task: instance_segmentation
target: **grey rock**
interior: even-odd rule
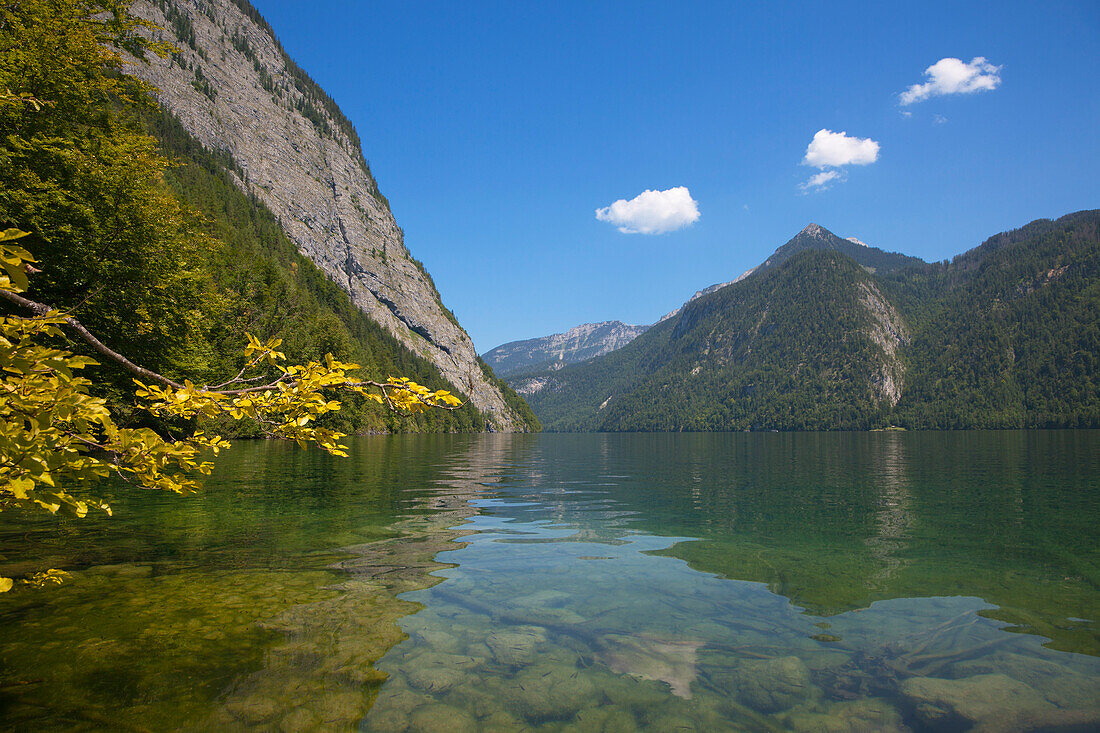
[[[364,159],[357,136],[304,82],[296,83],[292,63],[266,25],[253,21],[231,0],[170,0],[168,6],[189,17],[194,34],[194,47],[175,38],[160,3],[138,0],[131,9],[164,30],[156,32],[181,50],[165,59],[152,55],[144,62],[129,58],[124,70],[158,88],[158,100],[180,120],[187,131],[207,148],[229,155],[241,171],[233,174],[235,185],[262,201],[280,221],[285,232],[302,253],[349,293],[354,303],[412,351],[429,360],[489,418],[497,431],[523,430],[523,424],[482,371],[471,339],[445,308],[430,277],[408,251],[402,234]],[[213,100],[196,87],[196,67],[216,92]]]
[[[539,369],[557,369],[569,364],[585,361],[621,348],[646,331],[650,326],[627,325],[617,320],[579,325],[563,333],[502,344],[485,353],[483,358],[501,377],[525,371]]]
[[[737,673],[737,684],[736,695],[746,705],[758,712],[771,713],[785,710],[812,697],[817,690],[811,683],[808,667],[798,658],[793,656],[775,659],[750,661],[743,664]]]
[[[957,680],[925,677],[911,678],[904,681],[900,687],[901,692],[914,706],[918,717],[929,726],[957,726],[961,723],[975,725],[994,730],[1005,730],[1015,727],[1009,724],[1027,716],[1053,711],[1054,707],[1030,686],[1002,674],[985,674]]]

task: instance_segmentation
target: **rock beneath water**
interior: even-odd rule
[[[359,720],[369,707],[365,694],[359,691],[348,690],[346,691],[325,691],[313,704],[313,709],[330,728],[337,728],[343,725],[352,725],[355,721]]]
[[[320,718],[311,710],[304,707],[300,707],[290,712],[280,721],[278,729],[286,733],[296,733],[302,731],[310,731],[319,730],[324,727]]]
[[[462,640],[458,635],[447,631],[428,629],[424,629],[415,632],[415,636],[420,640],[427,643],[432,649],[443,652],[450,653],[459,653],[463,645]]]
[[[376,731],[380,733],[390,733],[394,731],[403,731],[407,729],[409,725],[409,719],[407,715],[399,710],[391,709],[376,713],[372,713],[364,722],[362,726],[362,730],[369,731]]]
[[[960,678],[986,674],[1003,673],[1033,688],[1051,702],[1062,708],[1081,708],[1096,707],[1100,702],[1100,680],[1088,677],[1056,662],[1020,654],[1008,653],[992,657],[970,660],[952,666],[952,673]]]
[[[432,704],[414,710],[410,717],[410,730],[419,733],[437,733],[444,731],[451,733],[476,733],[479,726],[471,714],[459,708],[443,704]]]
[[[280,711],[280,705],[276,700],[266,697],[254,696],[243,699],[230,701],[225,706],[226,711],[238,720],[250,725],[258,724],[271,719]]]
[[[589,733],[594,731],[601,733],[634,733],[639,730],[638,722],[630,711],[615,705],[596,704],[579,712],[573,721],[562,729],[562,733]]]
[[[567,603],[572,597],[570,594],[559,590],[549,589],[545,589],[534,593],[515,598],[513,602],[516,606],[528,608],[540,608],[559,607]]]
[[[415,667],[406,673],[410,686],[433,694],[442,693],[461,683],[465,676],[465,672],[444,666]]]
[[[596,686],[575,668],[545,665],[538,665],[524,670],[502,686],[501,693],[509,707],[515,712],[532,722],[541,722],[547,720],[564,720],[573,717],[577,712],[593,703],[596,693]]]
[[[908,733],[909,729],[903,722],[900,711],[885,701],[877,698],[835,703],[823,712],[816,711],[812,712],[800,711],[788,713],[782,719],[785,726],[795,731],[809,733]]]
[[[525,664],[535,659],[537,646],[546,639],[545,630],[539,627],[521,626],[504,631],[495,632],[489,635],[485,641],[496,661],[507,666],[517,666]]]
[[[643,679],[668,683],[674,695],[687,699],[691,698],[691,684],[696,679],[698,672],[697,653],[703,642],[693,640],[665,639],[648,635],[629,636],[621,635],[605,635],[602,640],[605,645],[599,656],[600,660],[616,672],[636,676]]]
[[[736,687],[733,691],[741,702],[757,712],[772,713],[783,711],[814,696],[816,689],[811,683],[809,669],[801,659],[792,656],[766,660],[756,660],[743,663],[735,674]]]
[[[434,652],[425,652],[406,659],[406,677],[411,687],[433,694],[445,692],[453,687],[462,683],[470,672],[480,666],[484,660],[474,657],[463,655],[446,654]]]
[[[702,733],[705,729],[698,724],[692,718],[670,714],[658,714],[644,729],[653,733]]]
[[[583,616],[570,609],[562,608],[546,608],[538,611],[537,616],[537,621],[541,623],[546,623],[549,625],[573,625],[585,622],[587,619]]]
[[[1010,728],[1010,721],[1056,709],[1031,687],[998,672],[961,679],[949,679],[922,677],[906,679],[900,686],[901,693],[913,704],[918,718],[926,724],[940,728],[970,724],[993,730]]]
[[[661,683],[642,679],[636,676],[608,675],[608,677],[600,679],[598,684],[603,695],[613,704],[636,709],[656,709],[671,702],[669,695],[669,689]]]
[[[481,733],[514,733],[531,730],[518,719],[506,712],[502,711],[497,711],[480,722],[480,729]]]

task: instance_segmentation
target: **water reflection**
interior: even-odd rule
[[[103,728],[126,730],[350,729],[364,716],[385,676],[372,665],[404,636],[396,621],[420,607],[396,596],[438,582],[429,572],[445,567],[432,559],[464,534],[458,527],[475,511],[466,500],[483,492],[482,475],[466,459],[505,463],[503,450],[454,451],[450,438],[364,438],[345,462],[275,443],[242,443],[229,452],[203,494],[182,499],[115,488],[115,519],[91,518],[82,522],[36,518],[5,523],[1,537],[6,573],[49,564],[72,571],[73,581],[51,591],[14,593],[0,600],[0,728],[16,730]]]
[[[424,604],[424,611],[401,621],[410,636],[379,663],[391,675],[366,721],[370,730],[495,729],[600,730],[843,730],[1082,729],[1099,724],[1100,668],[1095,653],[1096,584],[1066,574],[1095,558],[1096,436],[997,434],[956,440],[942,435],[855,434],[847,435],[690,436],[634,435],[516,437],[528,448],[521,471],[481,501],[464,548],[438,557],[451,564],[439,586],[407,596]],[[1066,514],[1027,515],[1037,504],[1075,509]]]
[[[0,575],[46,565],[74,570],[74,582],[53,591],[0,597],[0,729],[264,729],[477,730],[1086,730],[1100,725],[1100,646],[1095,621],[1100,602],[1100,434],[1068,433],[441,436],[361,439],[347,461],[269,443],[241,444],[230,451],[205,495],[186,499],[116,490],[114,520],[8,522],[0,530]]]

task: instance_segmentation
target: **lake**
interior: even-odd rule
[[[240,442],[223,455],[204,493],[185,498],[107,486],[116,516],[81,520],[6,517],[0,533],[0,575],[58,566],[73,573],[63,586],[0,595],[0,728],[7,730],[723,731],[1096,730],[1100,722],[1100,432],[487,435],[366,437],[353,439],[347,460],[271,442]]]

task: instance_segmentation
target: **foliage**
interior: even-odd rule
[[[896,424],[919,429],[1100,427],[1100,211],[1071,213],[1055,222],[1040,220],[1016,231],[1000,234],[938,269],[925,285],[934,306],[913,314],[918,328],[909,352],[909,384],[897,408]]]
[[[35,0],[2,10],[12,16],[0,30],[0,84],[15,90],[0,110],[0,225],[30,229],[29,246],[43,271],[34,278],[32,297],[75,315],[107,343],[140,364],[168,376],[210,382],[243,366],[239,348],[246,332],[281,340],[290,363],[320,362],[328,352],[342,362],[358,363],[374,380],[398,373],[424,385],[445,383],[440,371],[373,321],[287,239],[276,217],[259,201],[242,193],[233,180],[244,173],[227,154],[203,149],[170,114],[153,104],[143,83],[118,75],[119,55],[102,43],[131,48],[136,42],[99,24],[104,15],[85,16],[106,6],[59,0]],[[345,432],[447,432],[484,430],[488,419],[471,407],[458,411],[404,412],[373,409],[366,398],[349,394],[341,411],[319,418],[328,427]],[[163,423],[130,407],[130,375],[108,362],[86,367],[97,395],[107,398],[117,419],[155,427]],[[237,436],[263,433],[251,420],[217,421],[216,431]],[[173,26],[187,27],[188,8],[174,8]],[[58,150],[65,165],[48,165]],[[115,24],[132,35],[132,21]],[[115,3],[119,18],[125,18],[123,4]]]
[[[0,317],[0,453],[0,511],[38,509],[56,514],[60,509],[82,518],[92,507],[110,514],[110,505],[99,499],[71,493],[111,474],[148,488],[187,494],[200,488],[199,475],[208,474],[214,465],[207,459],[229,445],[219,436],[195,429],[185,438],[165,438],[150,428],[123,428],[114,421],[105,399],[89,395],[90,380],[73,375],[94,360],[42,344],[44,340],[64,338],[64,327],[82,328],[74,319],[51,309],[35,308],[37,315]],[[153,384],[134,379],[148,412],[171,421],[213,420],[221,416],[252,419],[268,436],[296,441],[302,448],[314,443],[333,455],[346,456],[342,433],[312,424],[320,415],[341,409],[326,393],[339,387],[392,408],[416,412],[438,407],[453,409],[463,404],[446,390],[432,391],[405,378],[392,378],[383,383],[357,381],[347,374],[359,366],[342,363],[327,355],[324,363],[284,366],[278,338],[263,343],[249,334],[244,366],[234,377],[218,385],[198,387],[186,379],[182,385],[132,365],[132,369],[161,383]],[[0,260],[5,274],[0,278],[0,293],[20,304],[39,305],[18,296],[27,285],[26,268],[33,260],[28,251],[9,244],[0,244]],[[27,233],[9,229],[0,235],[0,243],[24,237]],[[257,386],[266,365],[276,376]],[[11,589],[10,579],[0,579],[0,590]]]
[[[373,402],[416,415],[455,410],[463,401],[446,389],[432,391],[405,376],[363,381],[350,375],[359,366],[331,352],[364,352],[369,343],[355,339],[368,329],[347,313],[355,307],[299,255],[287,256],[288,245],[271,216],[244,198],[243,215],[220,228],[181,205],[181,188],[169,180],[170,163],[142,125],[157,113],[144,84],[120,74],[119,48],[138,55],[149,49],[164,51],[136,33],[144,25],[115,0],[32,0],[0,7],[0,209],[0,224],[10,227],[0,237],[0,398],[0,510],[35,510],[84,516],[93,508],[110,513],[108,503],[87,493],[91,484],[111,474],[143,487],[179,493],[193,492],[226,442],[212,427],[248,421],[252,432],[318,446],[335,455],[344,455],[343,432],[328,417],[344,405],[333,397],[333,389],[360,405]],[[278,335],[251,336],[243,357],[229,353],[250,325],[236,316],[258,317],[267,332],[300,325],[284,315],[302,295],[317,327],[300,340],[293,356],[309,356],[290,366]],[[249,233],[265,230],[270,248],[226,245],[217,235]],[[61,576],[50,570],[26,580],[32,586],[59,581]],[[270,279],[237,289],[245,272]],[[397,350],[392,340],[375,339],[381,352]],[[402,365],[392,358],[373,361],[372,366]],[[253,286],[264,295],[248,308]],[[214,385],[216,373],[236,375]],[[133,381],[138,381],[138,404],[133,404]],[[207,170],[206,181],[226,181]],[[0,580],[0,590],[11,589],[11,580]],[[476,416],[464,424],[481,427]],[[272,261],[278,252],[285,270]]]
[[[196,373],[208,369],[208,327],[219,319],[224,305],[211,288],[210,276],[203,266],[217,246],[181,206],[163,181],[167,162],[158,152],[156,140],[142,132],[130,110],[151,106],[146,85],[120,74],[120,48],[140,52],[148,45],[137,32],[143,25],[125,12],[125,4],[112,1],[32,0],[0,7],[0,88],[39,100],[38,106],[8,101],[0,105],[0,225],[30,231],[24,246],[35,253],[41,273],[33,279],[33,298],[78,315],[101,338],[145,366],[170,373]],[[128,387],[126,377],[91,369],[97,378],[111,377],[116,397]]]

